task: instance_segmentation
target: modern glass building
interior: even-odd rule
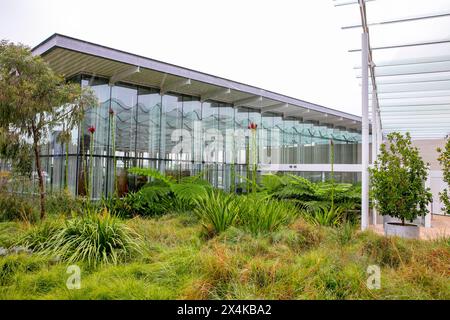
[[[327,172],[315,171],[318,165],[330,163],[331,139],[334,143],[335,164],[360,164],[361,118],[357,116],[233,81],[64,36],[55,34],[33,49],[33,53],[42,56],[56,72],[63,74],[68,81],[74,81],[92,88],[99,100],[99,106],[89,110],[81,127],[74,130],[68,150],[57,138],[64,124],[54,129],[42,151],[48,191],[56,191],[63,188],[66,166],[66,150],[69,154],[68,169],[68,186],[74,194],[86,194],[83,177],[90,176],[93,182],[93,198],[112,194],[116,176],[119,195],[137,189],[147,181],[142,177],[131,175],[127,169],[136,166],[147,168],[151,167],[176,177],[201,174],[217,187],[229,190],[245,188],[245,180],[253,163],[258,163],[258,173],[283,171],[296,173],[314,180],[327,179]],[[359,179],[358,170],[339,170],[335,175],[338,180],[352,182]],[[92,136],[87,129],[95,126],[95,132]],[[252,123],[256,130],[248,129]]]

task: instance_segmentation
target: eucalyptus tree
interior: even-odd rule
[[[3,40],[0,43],[0,126],[4,135],[19,136],[30,144],[34,158],[35,168],[37,172],[40,198],[40,213],[41,219],[45,218],[45,197],[44,180],[40,156],[42,143],[52,129],[63,124],[67,134],[81,122],[87,109],[97,105],[97,100],[91,89],[83,88],[78,84],[67,82],[63,76],[56,74],[40,56],[34,56],[27,46]]]

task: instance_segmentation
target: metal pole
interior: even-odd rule
[[[369,154],[369,128],[368,105],[368,33],[364,32],[362,35],[362,52],[361,50],[362,68],[362,158],[362,194],[361,217],[361,229],[364,230],[368,228],[369,212],[369,178],[368,174]]]
[[[378,109],[377,118],[378,122],[377,131],[378,129],[377,138],[377,147],[378,153],[383,142],[383,138],[381,124],[381,117]]]
[[[377,157],[378,153],[378,147],[377,149],[378,141],[378,108],[376,92],[374,89],[372,92],[372,160],[371,162],[373,166],[375,165],[375,161]],[[377,224],[377,211],[374,204],[373,203],[372,216],[372,224],[375,225]]]

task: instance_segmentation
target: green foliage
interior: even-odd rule
[[[0,221],[14,221],[35,222],[37,219],[37,215],[32,203],[31,204],[29,199],[26,199],[19,195],[4,193],[0,193]]]
[[[289,224],[297,214],[297,210],[294,204],[287,201],[282,201],[272,200],[260,194],[256,194],[237,196],[219,191],[214,191],[210,190],[203,196],[197,198],[194,212],[202,222],[207,235],[211,236],[222,232],[231,226],[238,226],[244,229],[255,235],[277,231],[282,226]]]
[[[274,175],[271,174],[262,176],[261,183],[263,192],[273,199],[291,200],[301,211],[310,216],[305,218],[314,220],[318,223],[333,224],[331,220],[339,223],[343,221],[350,221],[355,222],[358,218],[360,210],[361,196],[361,184],[336,183],[332,180],[327,182],[322,182],[314,183],[302,177],[289,174],[287,175]],[[335,211],[333,208],[335,205],[339,207]]]
[[[58,214],[69,216],[73,213],[81,213],[84,206],[84,202],[82,198],[78,198],[74,196],[67,190],[64,190],[60,192],[53,193],[47,196],[46,202],[47,210],[49,214],[53,214],[60,215]]]
[[[31,145],[23,139],[21,139],[20,135],[16,133],[10,131],[0,126],[0,155],[3,161],[9,161],[11,164],[12,170],[16,173],[23,176],[30,177],[32,170],[32,152]]]
[[[194,212],[200,220],[208,237],[224,231],[233,224],[239,212],[239,204],[235,199],[233,195],[218,191],[211,190],[207,191],[205,196],[195,199],[196,205]]]
[[[354,185],[346,183],[334,183],[334,181],[314,183],[305,178],[291,174],[283,175],[277,175],[270,174],[266,175],[263,175],[261,180],[262,190],[272,197],[282,199],[291,199],[300,200],[301,202],[316,201],[322,201],[331,202],[332,194],[335,202],[337,204],[350,201],[355,203],[355,208],[359,205],[361,198],[361,191],[359,183]]]
[[[31,229],[19,240],[19,244],[23,245],[45,256],[58,257],[62,260],[69,263],[84,262],[89,266],[95,267],[100,264],[116,264],[120,261],[124,260],[137,253],[142,253],[140,240],[138,235],[124,224],[116,217],[111,216],[106,209],[101,212],[93,211],[84,212],[83,216],[74,218],[67,220],[63,223],[51,222],[45,222]]]
[[[238,224],[253,234],[256,235],[263,233],[273,232],[279,229],[281,226],[286,225],[293,220],[297,213],[295,206],[291,203],[286,201],[277,201],[258,196],[241,196],[236,198],[238,205]]]
[[[175,182],[173,178],[169,176],[167,176],[160,172],[159,170],[151,168],[144,168],[134,167],[127,170],[132,174],[141,176],[145,176],[153,179],[163,181],[166,185],[170,185]]]
[[[47,220],[31,226],[29,228],[25,233],[20,236],[16,244],[22,246],[26,247],[30,249],[34,252],[38,252],[43,251],[47,249],[52,246],[51,240],[63,227],[63,220],[55,220]]]
[[[387,266],[393,268],[397,268],[402,265],[411,261],[412,251],[410,246],[406,246],[404,242],[398,240],[398,239],[390,237],[368,237],[362,246],[362,253],[370,258],[374,262],[382,266]]]
[[[0,258],[0,299],[41,299],[45,300],[68,299],[300,299],[450,299],[450,288],[448,282],[450,266],[450,256],[447,239],[436,241],[422,241],[383,237],[370,232],[353,232],[351,226],[344,225],[338,228],[319,228],[299,218],[273,232],[254,235],[237,222],[218,236],[205,242],[198,235],[203,225],[190,213],[180,214],[171,214],[153,218],[135,218],[126,222],[127,226],[137,232],[148,250],[116,264],[98,264],[96,268],[88,268],[86,263],[76,262],[82,269],[82,285],[80,290],[66,290],[66,261],[56,261],[53,256],[44,256],[40,254],[12,253]],[[372,264],[380,266],[382,278],[381,290],[369,290],[366,285],[367,275],[367,266]],[[42,239],[52,237],[66,227],[64,221],[53,221],[57,224],[56,232],[41,233]],[[7,230],[3,226],[22,223],[0,223],[0,232]],[[44,223],[51,223],[55,217],[50,215]],[[9,233],[14,239],[19,229]]]
[[[305,201],[311,200],[315,200],[316,187],[314,183],[302,177],[289,174],[281,176],[271,175],[264,175],[262,181],[263,189],[267,191],[272,197],[279,199],[297,199]]]
[[[21,254],[22,255],[10,255],[0,260],[0,286],[5,286],[12,285],[17,274],[24,273],[31,273],[36,272],[48,266],[48,262],[45,258],[41,257],[32,257]]]
[[[427,205],[432,200],[432,196],[428,188],[425,188],[425,182],[427,178],[427,173],[428,165],[425,164],[420,156],[417,148],[412,146],[411,139],[408,132],[405,137],[399,133],[390,133],[387,137],[388,141],[388,145],[382,144],[380,148],[380,153],[375,163],[374,167],[369,169],[371,176],[372,188],[373,196],[376,201],[376,205],[381,215],[387,215],[401,219],[404,225],[405,220],[412,221],[418,216],[425,216],[428,212]]]
[[[328,226],[337,226],[343,221],[344,213],[344,208],[339,206],[332,207],[321,207],[314,211],[305,213],[303,214],[303,218],[309,222],[315,225]]]
[[[41,219],[45,218],[45,193],[40,156],[41,144],[43,139],[52,128],[63,124],[70,131],[83,120],[86,109],[97,105],[97,99],[91,90],[87,88],[82,88],[79,84],[69,83],[61,76],[57,75],[39,55],[33,55],[28,47],[20,44],[18,46],[3,39],[0,43],[0,127],[2,131],[0,135],[0,150],[15,164],[19,164],[19,172],[28,169],[30,177],[32,168],[28,161],[25,165],[23,159],[30,158],[31,150],[34,154],[35,168],[38,177],[40,197],[40,211]],[[13,150],[1,146],[4,142],[6,136],[15,142]],[[31,145],[20,143],[20,141],[30,141]]]
[[[127,194],[123,199],[119,199],[105,200],[105,205],[110,209],[112,214],[127,217],[138,215],[147,216],[152,216],[161,215],[173,211],[179,212],[192,210],[195,205],[195,199],[204,196],[207,190],[212,190],[211,184],[197,176],[187,177],[181,178],[178,182],[174,179],[161,173],[157,170],[149,168],[131,168],[129,171],[134,174],[148,177],[152,181],[148,183],[137,192]]]
[[[443,180],[450,186],[450,138],[448,138],[445,145],[444,150],[439,149],[437,150],[440,154],[438,160],[442,168],[443,174]],[[450,195],[449,190],[445,189],[439,193],[440,199],[444,205],[443,209],[446,214],[450,214]]]
[[[333,237],[336,242],[340,245],[345,245],[349,243],[354,239],[355,233],[355,226],[352,222],[347,221],[343,223],[339,226],[340,227],[334,229],[333,232]]]

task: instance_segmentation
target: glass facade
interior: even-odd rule
[[[73,132],[68,152],[68,185],[72,192],[81,195],[86,195],[85,181],[92,180],[91,193],[93,198],[112,195],[115,189],[120,196],[135,190],[146,182],[146,178],[132,175],[127,170],[134,166],[157,169],[178,178],[202,173],[214,186],[228,190],[245,190],[245,179],[251,171],[249,164],[256,160],[260,164],[305,164],[330,162],[330,138],[335,142],[335,163],[358,164],[358,144],[360,137],[359,133],[303,122],[295,117],[283,118],[280,114],[268,112],[261,114],[259,110],[243,107],[235,108],[230,104],[213,101],[202,102],[196,97],[168,93],[161,96],[158,89],[119,83],[111,87],[107,80],[89,76],[79,76],[74,79],[84,86],[90,86],[98,97],[99,106],[88,111],[81,127]],[[56,128],[43,147],[43,162],[47,176],[48,190],[55,191],[64,188],[66,147],[58,142],[58,128]],[[353,182],[358,179],[357,173],[335,173],[337,180]],[[320,172],[296,172],[313,180],[324,180],[328,175]],[[257,124],[256,134],[252,134],[248,128],[250,123]],[[92,126],[96,128],[92,136],[87,129]]]

